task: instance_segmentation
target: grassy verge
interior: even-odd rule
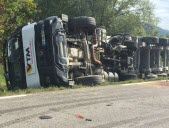
[[[4,75],[3,71],[3,67],[0,63],[0,95],[3,94],[3,93],[6,89],[5,81],[4,77],[3,73]]]
[[[3,74],[3,67],[0,63],[0,96],[14,95],[17,94],[27,94],[32,93],[45,92],[50,91],[63,90],[68,89],[70,88],[66,87],[60,86],[62,87],[51,86],[47,88],[39,87],[41,88],[31,88],[20,90],[11,91],[7,90],[5,83],[5,80]],[[155,78],[157,79],[146,80],[140,79],[132,80],[117,82],[105,82],[97,86],[102,86],[115,85],[124,84],[131,83],[135,83],[148,81],[159,80],[164,80],[168,78]],[[92,86],[80,85],[76,85],[78,86],[73,86],[72,89],[81,88],[90,87]]]

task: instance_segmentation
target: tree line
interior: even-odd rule
[[[149,35],[154,36],[158,34],[156,26],[159,20],[155,16],[153,12],[154,6],[149,0],[0,0],[0,38],[3,39],[7,37],[16,27],[26,23],[40,20],[50,16],[63,14],[67,14],[69,17],[84,16],[90,16],[96,18],[97,26],[105,27],[109,35],[119,33],[129,33],[133,35],[140,35],[144,36]]]

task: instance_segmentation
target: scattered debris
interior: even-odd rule
[[[114,103],[110,103],[105,106],[112,106],[113,104]]]
[[[89,119],[85,118],[79,114],[77,114],[76,116],[75,114],[76,118],[85,119],[85,121],[92,121],[92,119]]]
[[[85,119],[85,121],[92,121],[92,119]]]
[[[53,117],[49,116],[41,116],[38,118],[43,119],[51,119]]]
[[[74,116],[76,116],[76,118],[84,119],[84,117],[79,114],[78,114]]]

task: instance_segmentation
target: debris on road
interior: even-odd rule
[[[54,117],[49,116],[41,116],[38,118],[43,119],[50,119]]]
[[[85,121],[93,121],[90,119],[85,119]]]
[[[75,115],[77,117],[75,118],[84,119],[84,117],[79,114]]]

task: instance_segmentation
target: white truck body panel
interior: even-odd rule
[[[39,73],[37,67],[36,57],[35,44],[35,31],[34,27],[36,24],[37,23],[33,23],[28,25],[27,25],[22,28],[22,33],[23,49],[24,54],[25,68],[26,80],[27,86],[28,88],[39,87],[40,87],[40,82]]]

